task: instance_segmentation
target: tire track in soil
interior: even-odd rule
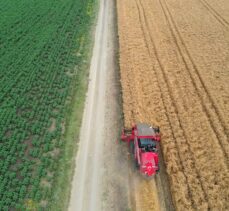
[[[214,16],[218,21],[218,22],[224,26],[224,27],[229,28],[229,22],[218,13],[206,0],[199,0],[202,4],[208,11],[208,12]]]
[[[165,0],[163,0],[165,6],[163,6],[162,0],[159,0],[161,7],[166,18],[172,36],[177,46],[177,48],[184,63],[188,74],[194,86],[200,100],[202,104],[203,109],[205,112],[209,120],[209,122],[216,136],[220,146],[226,158],[225,163],[228,166],[229,165],[227,161],[229,157],[228,135],[228,131],[226,123],[223,120],[222,116],[210,94],[200,74],[199,70],[194,62],[181,34],[179,31],[177,26]],[[192,70],[195,70],[193,75]],[[183,56],[187,54],[187,57]],[[197,78],[197,80],[194,79]]]
[[[133,179],[132,180],[133,176],[132,167],[131,162],[132,162],[130,154],[128,156],[128,169],[129,183],[129,187],[131,187],[130,195],[129,198],[130,196],[131,209],[134,211],[136,211],[136,198],[135,194],[136,192]]]
[[[163,76],[163,80],[162,83],[158,82],[159,88],[161,84],[165,84],[166,88],[164,88],[168,91],[163,91],[161,88],[162,98],[166,115],[172,132],[173,134],[173,138],[175,141],[178,152],[179,159],[181,163],[182,168],[182,172],[183,172],[187,182],[188,190],[188,194],[191,199],[193,209],[197,210],[197,205],[195,205],[195,201],[194,203],[192,192],[193,194],[194,189],[190,187],[189,180],[187,175],[189,175],[193,174],[193,173],[192,169],[186,168],[187,165],[186,165],[185,161],[189,161],[193,159],[193,154],[188,143],[186,135],[182,126],[179,118],[177,114],[178,113],[178,109],[174,102],[173,101],[174,98],[171,92],[171,87],[169,87],[169,82],[162,64],[159,58],[154,41],[150,32],[151,31],[148,31],[149,37],[153,47],[151,48],[150,47],[147,42],[146,33],[144,29],[142,29],[144,34],[145,38],[146,45],[148,45],[148,51],[151,58],[153,58],[152,54],[150,50],[153,49],[153,53],[156,57],[158,63]],[[185,140],[185,143],[188,147],[190,155],[186,154],[186,157],[182,157],[179,145],[177,140],[176,135],[177,128],[174,128],[173,123],[175,119],[178,123],[178,130],[182,131],[182,133],[179,138]],[[170,103],[174,109],[175,111],[176,116],[175,116],[171,118],[168,114],[171,113],[165,105],[166,104],[164,100],[163,93],[169,93],[169,98]],[[204,196],[201,200],[203,200],[207,201],[207,196],[202,184],[203,183],[199,180],[200,176],[194,162],[191,162],[195,169],[194,176],[195,177],[199,179],[196,182],[197,185],[199,183]],[[142,19],[140,16],[140,8],[138,4],[139,16],[140,21],[141,19],[142,25],[146,24],[146,30],[149,29],[149,24],[147,24],[147,19],[145,15],[144,8],[140,0],[140,2],[139,2],[143,11],[142,12]],[[155,70],[155,74],[157,78],[159,78]],[[184,147],[184,142],[183,145]]]

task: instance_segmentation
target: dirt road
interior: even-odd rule
[[[117,33],[115,30],[115,4],[113,0],[101,0],[97,26],[96,25],[95,43],[91,63],[89,81],[89,85],[85,107],[81,131],[79,147],[75,165],[75,174],[73,179],[71,197],[69,207],[69,211],[76,211],[115,210],[123,210],[128,209],[129,205],[128,176],[128,170],[127,153],[117,142],[119,131],[121,124],[121,114],[119,99],[120,98],[118,74],[116,56]]]

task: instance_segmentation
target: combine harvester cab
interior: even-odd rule
[[[158,127],[153,127],[146,124],[137,124],[132,127],[132,129],[123,129],[121,136],[121,140],[127,142],[132,149],[133,150],[131,150],[134,155],[135,160],[136,164],[140,171],[143,175],[152,176],[159,172],[159,160],[158,149],[159,151],[158,143],[160,140],[160,132]]]

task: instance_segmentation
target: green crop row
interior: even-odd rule
[[[0,0],[0,96],[0,211],[15,210],[50,210],[50,202],[53,192],[53,185],[58,169],[58,164],[66,143],[63,137],[65,126],[66,112],[72,97],[72,87],[77,76],[82,70],[81,66],[84,61],[84,51],[93,16],[93,10],[96,0],[16,0],[6,1]]]

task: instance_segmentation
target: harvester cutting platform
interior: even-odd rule
[[[141,173],[148,176],[152,176],[159,172],[159,157],[158,153],[160,137],[160,133],[159,128],[153,127],[146,124],[141,123],[135,125],[130,129],[123,129],[121,137],[121,140],[124,141],[128,142],[135,159],[136,165],[139,169]]]

